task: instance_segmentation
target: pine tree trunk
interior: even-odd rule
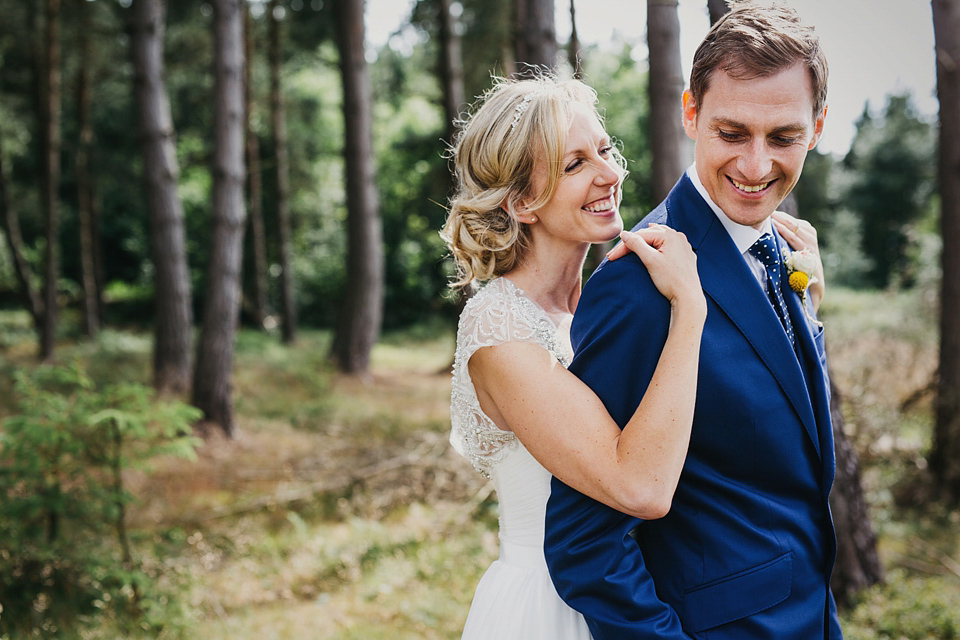
[[[265,228],[262,201],[262,185],[259,138],[252,127],[253,103],[252,76],[253,38],[249,4],[245,4],[244,17],[244,29],[246,70],[244,94],[245,98],[245,111],[247,115],[246,144],[248,217],[249,217],[249,242],[250,256],[248,263],[250,267],[251,303],[251,312],[258,327],[264,328],[268,314],[267,299],[267,268]]]
[[[727,0],[708,0],[708,9],[711,25],[715,24],[719,19],[729,11],[727,4]]]
[[[204,412],[206,424],[216,425],[230,438],[234,432],[234,427],[231,395],[233,354],[240,306],[242,251],[245,219],[244,188],[245,173],[244,158],[244,137],[246,118],[244,111],[244,52],[242,0],[214,0],[214,106],[213,197],[211,244],[202,325],[198,346],[192,403]]]
[[[337,4],[338,42],[343,90],[343,106],[345,125],[345,142],[344,146],[347,206],[347,287],[346,298],[340,312],[331,353],[339,369],[345,373],[362,376],[368,373],[370,353],[381,326],[384,285],[384,268],[382,244],[382,232],[375,178],[375,169],[372,142],[372,97],[364,51],[364,0],[343,0]]]
[[[884,581],[883,569],[877,552],[876,537],[869,514],[869,509],[861,487],[859,461],[855,450],[845,433],[840,393],[831,379],[831,397],[830,410],[833,427],[837,470],[835,483],[830,499],[838,542],[837,557],[831,585],[838,606],[844,607],[852,605],[854,596],[863,589]]]
[[[45,234],[43,307],[44,311],[40,335],[40,357],[44,360],[50,359],[54,352],[59,311],[57,301],[60,251],[59,242],[60,219],[58,193],[60,174],[61,129],[60,125],[61,109],[60,36],[60,0],[46,0],[44,40],[45,48],[43,75],[41,82],[42,108],[42,165],[41,172],[42,204],[45,220]]]
[[[134,75],[134,88],[138,118],[138,131],[143,159],[143,176],[150,231],[151,253],[154,269],[155,305],[154,385],[161,393],[182,394],[190,388],[191,359],[190,342],[193,320],[185,241],[183,208],[177,192],[179,173],[174,146],[174,131],[166,88],[163,78],[163,49],[164,15],[162,0],[133,0],[130,10],[128,28]]]
[[[575,0],[570,0],[569,8],[571,23],[571,34],[568,46],[568,60],[573,72],[573,77],[577,79],[581,79],[581,71],[580,50],[581,46],[578,36],[576,21]]]
[[[2,137],[0,135],[0,222],[12,260],[15,274],[25,309],[29,312],[35,328],[39,331],[42,325],[43,311],[43,302],[39,293],[33,285],[33,275],[31,267],[25,257],[24,247],[17,214],[11,204],[7,188],[6,171],[3,164]]]
[[[294,295],[294,276],[292,262],[291,222],[289,208],[289,167],[285,110],[281,84],[281,46],[280,25],[275,16],[278,0],[271,0],[267,10],[269,30],[270,100],[273,134],[276,189],[276,214],[278,229],[278,258],[280,269],[281,334],[284,343],[292,343],[296,337],[296,311]]]
[[[79,131],[79,144],[75,159],[77,187],[79,234],[83,331],[89,337],[95,337],[100,330],[101,295],[96,276],[93,189],[90,167],[90,160],[93,141],[93,131],[90,114],[90,29],[88,0],[76,0],[79,17],[78,23],[79,69],[78,73],[77,104]]]
[[[515,8],[516,12],[515,32],[514,32],[517,69],[522,76],[526,65],[553,70],[557,62],[558,49],[556,35],[554,0],[516,0]]]
[[[652,148],[652,185],[654,202],[663,201],[685,169],[683,158],[683,153],[686,136],[682,127],[681,112],[681,96],[684,85],[682,74],[680,46],[680,28],[677,10],[677,0],[647,0],[647,35],[649,55],[649,88],[648,93],[650,104],[649,134]]]
[[[953,250],[960,242],[960,0],[932,0],[936,55],[937,89],[939,101],[939,187],[941,206],[941,234],[944,248],[941,253],[942,273],[941,293],[939,377],[934,438],[930,461],[930,469],[943,497],[953,506],[960,506],[960,254]]]
[[[438,0],[440,31],[440,59],[441,81],[443,89],[444,110],[447,127],[447,140],[452,142],[456,132],[455,123],[459,116],[461,107],[465,104],[466,100],[465,96],[461,40],[456,30],[453,17],[451,13],[451,0]]]

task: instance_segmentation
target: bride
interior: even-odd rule
[[[451,404],[453,446],[495,484],[500,505],[500,554],[479,583],[462,638],[585,640],[591,638],[583,618],[560,599],[551,582],[543,556],[544,515],[552,474],[574,488],[614,508],[643,519],[661,518],[669,509],[685,457],[693,415],[701,331],[707,314],[693,252],[683,235],[664,226],[625,233],[618,209],[625,163],[605,131],[596,107],[596,93],[579,81],[542,76],[531,80],[500,80],[462,129],[452,151],[457,188],[443,232],[458,267],[457,286],[486,283],[467,303],[459,322]],[[608,256],[614,260],[633,250],[647,267],[661,294],[671,301],[672,326],[653,381],[630,422],[621,432],[592,391],[566,370],[572,356],[568,329],[580,295],[582,266],[590,245],[619,237],[623,242]]]

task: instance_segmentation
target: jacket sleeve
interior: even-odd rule
[[[584,615],[595,640],[687,639],[676,611],[658,598],[654,583],[631,531],[643,522],[592,500],[554,478],[546,516],[545,553],[551,576],[562,599]],[[653,375],[667,335],[670,318],[670,303],[657,291],[641,261],[632,254],[613,262],[606,263],[594,274],[584,288],[571,331],[576,356],[569,368],[597,394],[621,429],[635,411]]]

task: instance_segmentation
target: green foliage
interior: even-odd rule
[[[913,285],[912,278],[901,277],[908,271],[909,228],[929,210],[934,186],[935,148],[933,131],[929,123],[920,118],[908,94],[890,95],[882,116],[876,119],[867,111],[862,115],[852,147],[843,162],[850,175],[843,202],[862,219],[862,249],[872,263],[867,275],[867,283],[878,288],[887,286],[893,277],[899,275],[901,284]]]
[[[189,435],[192,422],[200,418],[198,410],[180,403],[156,401],[150,388],[128,382],[98,388],[78,365],[70,366],[42,366],[31,372],[16,371],[14,384],[18,413],[4,420],[0,441],[0,558],[0,603],[3,607],[0,632],[27,632],[53,638],[57,632],[108,616],[122,626],[159,631],[176,622],[174,596],[158,588],[160,576],[134,557],[131,540],[126,530],[125,510],[132,497],[123,485],[124,472],[144,468],[151,459],[163,455],[191,458],[199,441]]]
[[[946,577],[922,579],[910,576],[902,570],[897,570],[888,575],[888,584],[874,587],[861,594],[859,603],[844,622],[844,637],[848,640],[949,640],[960,638],[960,592],[956,587],[956,577]]]

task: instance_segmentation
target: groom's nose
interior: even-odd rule
[[[745,179],[758,182],[769,176],[773,165],[772,155],[765,139],[759,138],[750,141],[744,146],[738,160],[738,169]]]

